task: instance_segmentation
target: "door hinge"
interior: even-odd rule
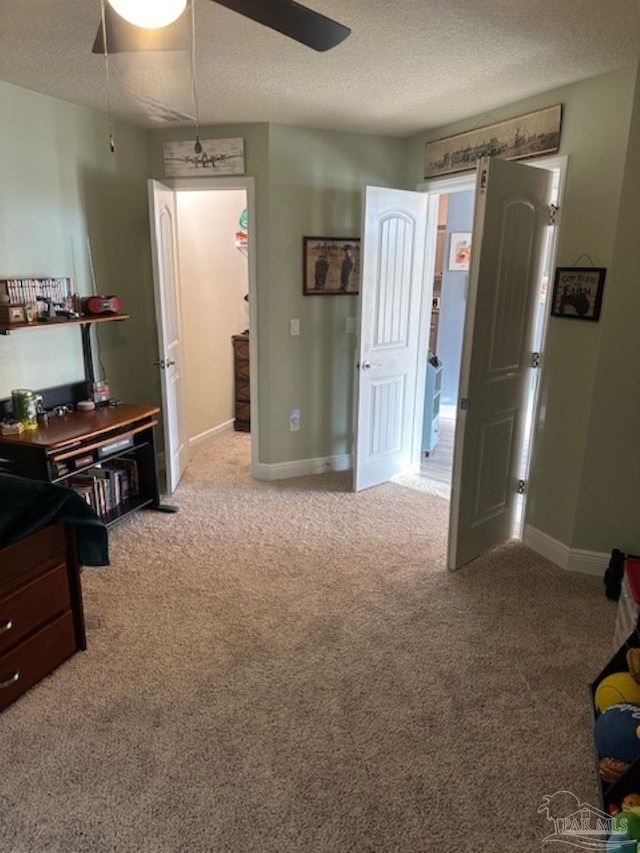
[[[488,172],[486,168],[482,170],[480,176],[480,189],[481,193],[485,193],[487,189],[488,177]]]
[[[521,495],[525,495],[526,482],[523,478],[518,481],[517,493]]]
[[[460,409],[464,411],[467,411],[469,407],[469,402],[468,398],[464,397],[460,397]]]
[[[532,354],[531,363],[531,367],[534,368],[539,368],[540,364],[540,353],[538,352],[533,352]]]
[[[556,217],[559,210],[558,206],[554,204],[550,204],[548,210],[548,225],[556,225]]]

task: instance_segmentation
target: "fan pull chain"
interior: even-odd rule
[[[109,135],[109,145],[111,153],[115,153],[115,144],[113,130],[113,122],[110,87],[110,76],[109,59],[107,39],[106,17],[105,0],[101,0],[101,12],[104,47],[105,78],[106,84],[107,111]]]
[[[195,136],[194,153],[201,154],[203,150],[199,134],[199,111],[197,91],[196,56],[196,37],[195,14],[195,8],[196,0],[191,0],[191,77],[193,98],[195,115],[195,126],[196,132]]]

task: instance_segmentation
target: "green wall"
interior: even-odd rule
[[[245,137],[246,174],[255,179],[257,222],[249,227],[256,241],[258,306],[260,462],[268,464],[351,453],[352,408],[355,336],[345,332],[346,316],[356,316],[357,297],[303,297],[302,292],[302,236],[359,236],[363,187],[367,184],[396,185],[403,179],[404,144],[402,140],[274,125],[238,125],[201,128],[201,138]],[[152,175],[163,180],[162,143],[168,140],[192,138],[193,129],[184,128],[151,132],[149,149]],[[301,408],[300,432],[289,431],[289,409]],[[289,335],[289,320],[300,319],[300,337]]]
[[[563,104],[562,154],[570,155],[557,262],[571,266],[583,252],[608,270],[601,321],[593,324],[551,319],[543,374],[541,415],[530,489],[529,524],[569,547],[605,552],[614,547],[639,551],[640,445],[636,437],[639,380],[636,323],[640,299],[635,260],[640,214],[640,97],[636,89],[637,68],[629,68],[547,93],[408,140],[262,124],[204,127],[201,136],[243,136],[248,174],[255,178],[257,219],[253,226],[257,254],[260,363],[261,462],[269,464],[344,454],[351,451],[352,401],[355,337],[345,332],[346,317],[356,315],[357,298],[302,296],[302,236],[358,236],[360,229],[362,190],[365,185],[414,187],[421,181],[424,141],[559,102]],[[91,290],[86,239],[91,240],[98,290],[120,294],[132,320],[100,329],[101,356],[114,393],[130,401],[159,401],[158,373],[152,362],[157,352],[150,259],[146,177],[163,177],[162,141],[193,137],[193,129],[143,130],[116,124],[116,154],[109,154],[106,117],[0,82],[0,275],[71,275],[83,294]],[[15,387],[43,387],[83,378],[79,330],[70,328],[16,333],[0,340],[0,397]],[[302,410],[301,431],[288,431],[288,412],[293,406]],[[300,337],[289,336],[289,319],[300,319]]]
[[[269,333],[262,351],[268,362],[267,408],[262,423],[266,439],[264,462],[279,462],[351,453],[356,336],[345,331],[347,316],[357,316],[358,296],[304,296],[302,277],[302,236],[360,237],[363,189],[366,185],[395,186],[400,180],[404,150],[402,140],[271,125],[269,155],[269,213],[267,237],[270,249],[268,287],[260,293],[260,312],[266,303]],[[301,408],[300,432],[289,432],[289,409]],[[300,337],[289,335],[289,319],[300,319]]]
[[[556,318],[550,318],[541,391],[541,415],[536,432],[536,443],[529,488],[528,523],[569,547],[607,551],[618,544],[612,528],[605,524],[592,525],[588,542],[579,523],[579,504],[583,478],[594,462],[588,451],[589,420],[600,406],[598,384],[604,345],[615,343],[607,335],[616,285],[613,265],[621,197],[623,186],[637,69],[631,68],[571,85],[492,111],[491,116],[478,116],[410,139],[407,181],[414,186],[423,179],[424,142],[559,103],[563,105],[562,132],[560,154],[569,156],[557,259],[559,265],[573,266],[581,254],[587,253],[596,265],[609,268],[601,321],[597,323],[572,322]],[[621,388],[620,378],[613,374],[606,379],[612,388]],[[598,501],[591,506],[595,515],[599,515]],[[640,548],[640,525],[635,536]]]
[[[71,276],[81,294],[92,292],[87,241],[90,237],[99,292],[118,292],[134,319],[101,331],[101,356],[114,393],[133,401],[155,398],[142,370],[130,371],[130,365],[148,361],[149,328],[139,307],[149,297],[149,248],[145,193],[147,163],[146,132],[116,124],[117,153],[109,153],[107,119],[99,114],[7,84],[0,81],[0,277]],[[79,328],[25,330],[0,338],[0,397],[6,397],[14,387],[42,388],[84,379]]]
[[[635,104],[627,153],[614,249],[605,287],[600,351],[593,389],[593,401],[587,437],[573,540],[581,548],[598,550],[615,546],[626,552],[638,553],[640,548],[640,290],[638,251],[640,244],[640,84],[636,84]]]

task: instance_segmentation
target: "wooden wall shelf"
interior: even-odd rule
[[[41,322],[37,321],[26,323],[0,324],[0,335],[8,335],[10,332],[25,329],[44,329],[68,325],[77,325],[84,326],[96,323],[100,323],[116,321],[123,321],[129,319],[130,314],[110,314],[106,315],[84,316],[77,318],[69,319],[62,317]]]

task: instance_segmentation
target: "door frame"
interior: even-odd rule
[[[476,170],[458,175],[440,177],[420,182],[415,189],[420,192],[427,192],[429,196],[427,223],[427,256],[425,268],[426,273],[432,277],[435,269],[435,241],[437,229],[438,203],[439,195],[476,189]],[[524,159],[520,161],[525,165],[559,171],[557,202],[558,211],[553,232],[549,264],[548,300],[552,293],[552,273],[556,266],[559,237],[564,207],[564,202],[569,159],[569,155],[552,155],[533,159]],[[533,427],[539,421],[541,401],[541,388],[546,377],[547,366],[545,356],[549,323],[549,312],[547,309],[541,338],[539,375],[534,392],[531,427],[524,479],[529,484],[530,472],[534,467],[533,462],[538,446],[538,431]],[[421,320],[421,336],[420,349],[418,357],[426,360],[428,347],[428,337],[430,305],[424,304]],[[522,540],[525,526],[528,506],[528,488],[524,495],[524,505],[518,524],[517,536]],[[414,444],[413,467],[419,472],[421,455],[418,433]],[[421,412],[416,412],[416,424],[421,419]]]
[[[249,320],[251,419],[251,475],[258,479],[260,434],[259,423],[258,345],[258,304],[256,246],[256,222],[255,179],[251,177],[229,177],[208,177],[167,179],[162,182],[176,192],[187,191],[223,191],[244,190],[246,195],[248,218],[249,223],[247,249],[248,269]]]

